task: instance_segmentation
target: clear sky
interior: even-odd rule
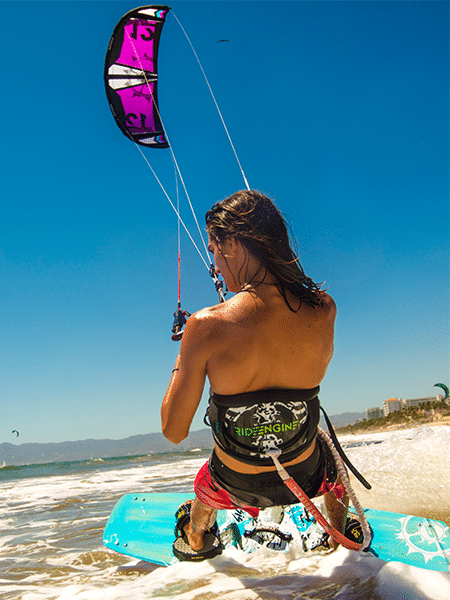
[[[208,76],[250,185],[273,198],[292,226],[303,267],[315,281],[325,282],[338,307],[335,355],[322,385],[321,400],[329,415],[381,406],[388,397],[415,398],[439,393],[434,383],[449,383],[449,87],[448,82],[449,4],[441,1],[216,1],[174,1],[169,4],[188,34]],[[120,17],[140,3],[106,1],[0,1],[2,66],[0,178],[0,442],[54,442],[92,438],[121,438],[160,430],[159,409],[179,347],[170,337],[177,298],[177,219],[141,154],[116,126],[106,100],[103,81],[104,58],[110,36]],[[161,39],[159,62],[159,101],[161,114],[202,229],[206,209],[245,185],[197,62],[173,14],[169,12]],[[182,235],[182,307],[191,312],[218,301],[208,272],[186,234]],[[174,170],[168,150],[143,150],[172,199],[176,199]],[[181,211],[194,238],[200,242],[184,196]],[[192,427],[201,429],[205,398]]]

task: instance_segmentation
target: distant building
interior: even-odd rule
[[[384,416],[388,416],[390,414],[394,412],[401,411],[403,407],[402,402],[400,399],[392,398],[387,399],[383,404]]]
[[[409,408],[412,406],[419,406],[417,405],[422,404],[425,402],[436,402],[436,396],[432,397],[434,398],[411,398],[410,400],[406,400],[402,399],[402,402],[403,408]]]
[[[375,408],[371,408],[366,410],[366,416],[367,420],[373,419],[376,418],[380,418],[384,416],[384,412],[383,408],[377,407]]]
[[[432,397],[413,399],[403,399],[401,400],[402,404],[402,408],[407,408],[419,405],[428,402],[428,401],[433,402],[441,400],[442,396],[434,396],[436,397]]]

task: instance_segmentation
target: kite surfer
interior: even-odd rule
[[[309,498],[323,495],[330,523],[339,532],[344,532],[348,499],[329,448],[317,434],[319,419],[319,387],[332,357],[336,308],[333,299],[305,274],[291,246],[285,221],[276,206],[269,198],[255,191],[240,191],[213,206],[206,214],[209,250],[213,254],[216,273],[222,275],[228,289],[235,294],[230,300],[194,313],[186,323],[181,346],[161,408],[163,435],[175,444],[187,437],[191,423],[200,402],[207,377],[211,387],[207,416],[214,436],[215,448],[208,462],[200,469],[195,481],[195,499],[182,505],[177,512],[176,539],[172,551],[180,560],[202,560],[219,554],[222,549],[215,520],[217,509],[243,509],[255,517],[261,508],[298,503],[298,499],[280,478],[270,454],[271,450],[281,451],[278,460]]]

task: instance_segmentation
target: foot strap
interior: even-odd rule
[[[202,549],[198,551],[193,550],[190,546],[184,528],[190,519],[191,506],[191,502],[189,501],[179,507],[175,515],[176,522],[175,529],[176,540],[173,544],[172,550],[175,557],[182,561],[188,561],[197,562],[213,558],[222,553],[223,547],[220,539],[218,527],[216,523],[204,533],[204,545]]]

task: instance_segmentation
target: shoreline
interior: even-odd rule
[[[378,433],[391,432],[401,430],[417,429],[417,428],[425,426],[450,426],[450,416],[446,416],[438,419],[422,420],[421,421],[387,424],[381,427],[377,426],[362,427],[361,429],[356,429],[352,431],[343,431],[344,428],[336,429],[336,436],[354,436]]]
[[[422,423],[409,424],[404,423],[396,424],[392,424],[382,428],[378,427],[351,432],[336,432],[336,435],[341,443],[349,443],[353,441],[363,441],[376,436],[381,436],[383,440],[398,432],[400,432],[407,435],[409,431],[413,432],[423,427],[443,427],[450,428],[450,418],[448,418]]]

